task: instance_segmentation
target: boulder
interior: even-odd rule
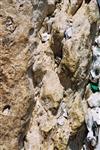
[[[54,71],[47,71],[47,72],[44,77],[42,81],[43,83],[43,85],[41,89],[41,97],[43,98],[48,97],[49,98],[54,102],[60,102],[62,100],[63,96],[63,88],[60,83],[58,76]]]

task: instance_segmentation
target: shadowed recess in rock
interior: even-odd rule
[[[3,113],[7,115],[9,112],[11,108],[11,106],[9,105],[5,105],[2,111]]]
[[[92,44],[94,44],[95,38],[97,31],[97,22],[93,22],[90,29],[90,35]]]
[[[58,74],[60,82],[65,89],[66,91],[68,88],[72,88],[72,80],[71,82],[72,73],[70,72],[71,71],[66,68],[63,69],[62,68],[60,73],[58,73]]]
[[[86,135],[87,135],[87,131],[85,123],[78,129],[78,132],[74,135],[69,138],[69,146],[70,150],[81,150],[81,148],[82,148],[85,141]]]
[[[31,28],[29,31],[29,35],[31,36],[34,32],[34,28]]]
[[[91,0],[85,0],[85,3],[89,4]]]
[[[62,59],[63,51],[62,53],[62,48],[63,46],[61,42],[63,38],[59,36],[60,35],[55,33],[53,36],[53,43],[51,45],[51,49],[53,50],[55,59],[58,57],[58,58]]]

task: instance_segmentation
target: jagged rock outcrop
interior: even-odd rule
[[[89,3],[85,0],[28,0],[20,1],[22,0],[1,0],[0,3],[0,65],[0,136],[0,149],[13,150],[74,150],[81,150],[83,143],[79,140],[81,133],[85,132],[84,117],[84,111],[85,105],[82,101],[87,99],[88,91],[85,92],[88,79],[88,75],[91,64],[92,53],[91,48],[94,41],[99,15],[98,7],[96,1],[92,0]],[[73,146],[76,142],[80,146]],[[77,137],[75,141],[75,136]]]

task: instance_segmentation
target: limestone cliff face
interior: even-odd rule
[[[86,106],[84,94],[88,79],[88,75],[91,64],[91,58],[92,54],[91,50],[91,46],[94,41],[94,38],[96,34],[99,16],[99,12],[97,4],[95,0],[43,0],[1,0],[0,3],[0,150],[73,150],[81,150],[86,131],[84,123],[84,109],[86,112]]]

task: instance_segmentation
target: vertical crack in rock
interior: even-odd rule
[[[68,142],[69,148],[69,149],[74,150],[81,150],[85,141],[86,135],[87,135],[87,131],[85,123],[84,122],[80,128],[79,128],[77,133],[71,137],[69,139],[69,144]]]

